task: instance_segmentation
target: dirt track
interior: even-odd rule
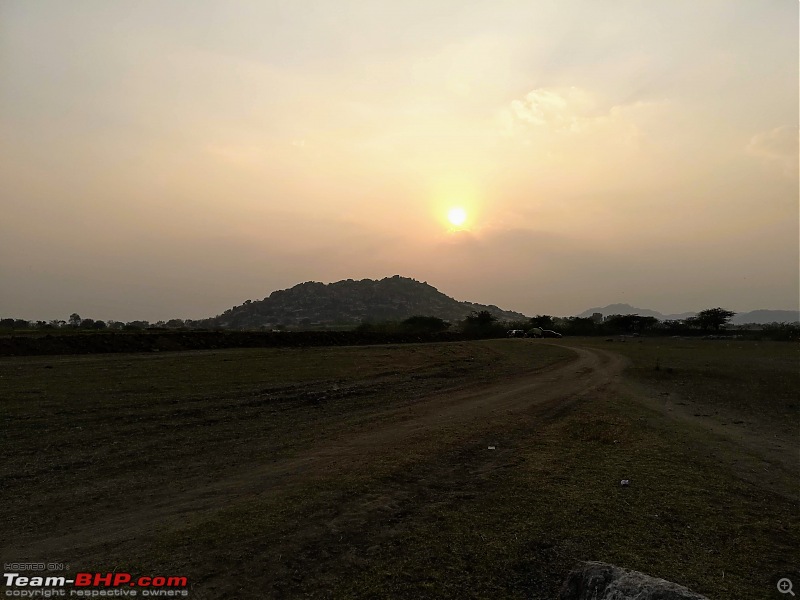
[[[459,437],[467,441],[509,423],[521,412],[548,420],[580,399],[584,393],[603,389],[618,377],[624,365],[623,357],[604,351],[575,348],[576,359],[519,379],[478,389],[465,389],[454,393],[431,396],[408,407],[376,414],[365,431],[343,437],[320,439],[316,446],[293,458],[255,465],[233,465],[225,479],[208,483],[194,482],[191,488],[158,490],[147,505],[121,509],[92,507],[92,526],[26,540],[15,540],[14,556],[69,556],[72,561],[102,555],[102,547],[148,535],[181,522],[188,515],[214,511],[243,499],[281,493],[291,488],[298,478],[306,479],[371,469],[371,463],[391,454],[413,454],[415,448],[435,444],[443,428],[457,428]],[[452,475],[453,465],[441,464],[430,475],[430,481],[440,482]],[[497,441],[498,451],[490,455],[496,459],[504,456],[502,441]],[[405,485],[401,493],[408,493]]]

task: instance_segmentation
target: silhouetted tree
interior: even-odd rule
[[[82,321],[81,316],[76,313],[72,313],[74,314],[71,314],[68,321],[70,326],[72,327],[76,327],[76,328],[80,326]]]
[[[637,314],[628,314],[626,315],[612,315],[605,319],[603,324],[605,329],[612,333],[640,333],[652,328],[658,324],[658,318],[647,316],[641,316]]]
[[[497,321],[497,318],[488,311],[484,310],[477,312],[473,311],[465,318],[465,322],[470,325],[477,326],[488,326]]]
[[[503,325],[497,322],[497,318],[488,311],[484,310],[477,312],[473,311],[466,317],[462,323],[462,331],[469,336],[480,337],[501,337],[505,335],[505,329]]]
[[[666,333],[676,335],[680,333],[683,330],[685,326],[683,322],[679,320],[666,320],[661,323],[661,327]]]
[[[530,319],[530,325],[534,327],[545,329],[552,329],[554,326],[554,317],[547,315],[538,315]]]
[[[444,331],[451,325],[442,319],[434,316],[427,316],[415,315],[401,322],[402,329],[418,333],[434,333]]]
[[[713,329],[717,331],[729,321],[736,313],[719,307],[715,308],[707,309],[700,312],[696,317],[698,325],[704,330]]]
[[[569,317],[564,319],[560,319],[556,327],[562,333],[569,335],[592,335],[596,333],[597,329],[597,324],[592,318],[584,317]]]

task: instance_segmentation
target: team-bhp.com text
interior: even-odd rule
[[[182,576],[143,576],[135,577],[129,573],[92,573],[82,572],[76,574],[74,578],[67,578],[63,576],[30,576],[17,573],[4,573],[5,597],[44,598],[69,596],[90,597],[188,597],[187,578]]]

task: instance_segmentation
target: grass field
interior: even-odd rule
[[[4,434],[2,438],[3,560],[65,561],[74,569],[188,575],[193,598],[393,597],[406,598],[554,598],[568,570],[579,560],[602,560],[675,581],[713,598],[780,598],[774,586],[780,576],[800,573],[797,448],[799,357],[796,344],[629,338],[625,343],[573,338],[552,344],[529,340],[328,348],[231,350],[145,354],[9,358],[0,360]],[[573,369],[571,345],[584,348]]]

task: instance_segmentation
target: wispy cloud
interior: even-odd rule
[[[554,130],[575,132],[580,130],[581,122],[591,119],[595,104],[589,93],[577,87],[570,87],[563,89],[552,89],[542,88],[533,90],[525,95],[522,99],[513,100],[507,109],[517,121],[540,127],[548,127]]]
[[[497,120],[501,133],[505,135],[527,135],[533,133],[542,134],[573,135],[592,132],[610,127],[623,127],[626,139],[639,134],[640,115],[661,103],[641,101],[615,104],[601,101],[596,95],[583,88],[573,86],[564,88],[537,88],[527,93],[521,98],[512,100],[497,113]]]

